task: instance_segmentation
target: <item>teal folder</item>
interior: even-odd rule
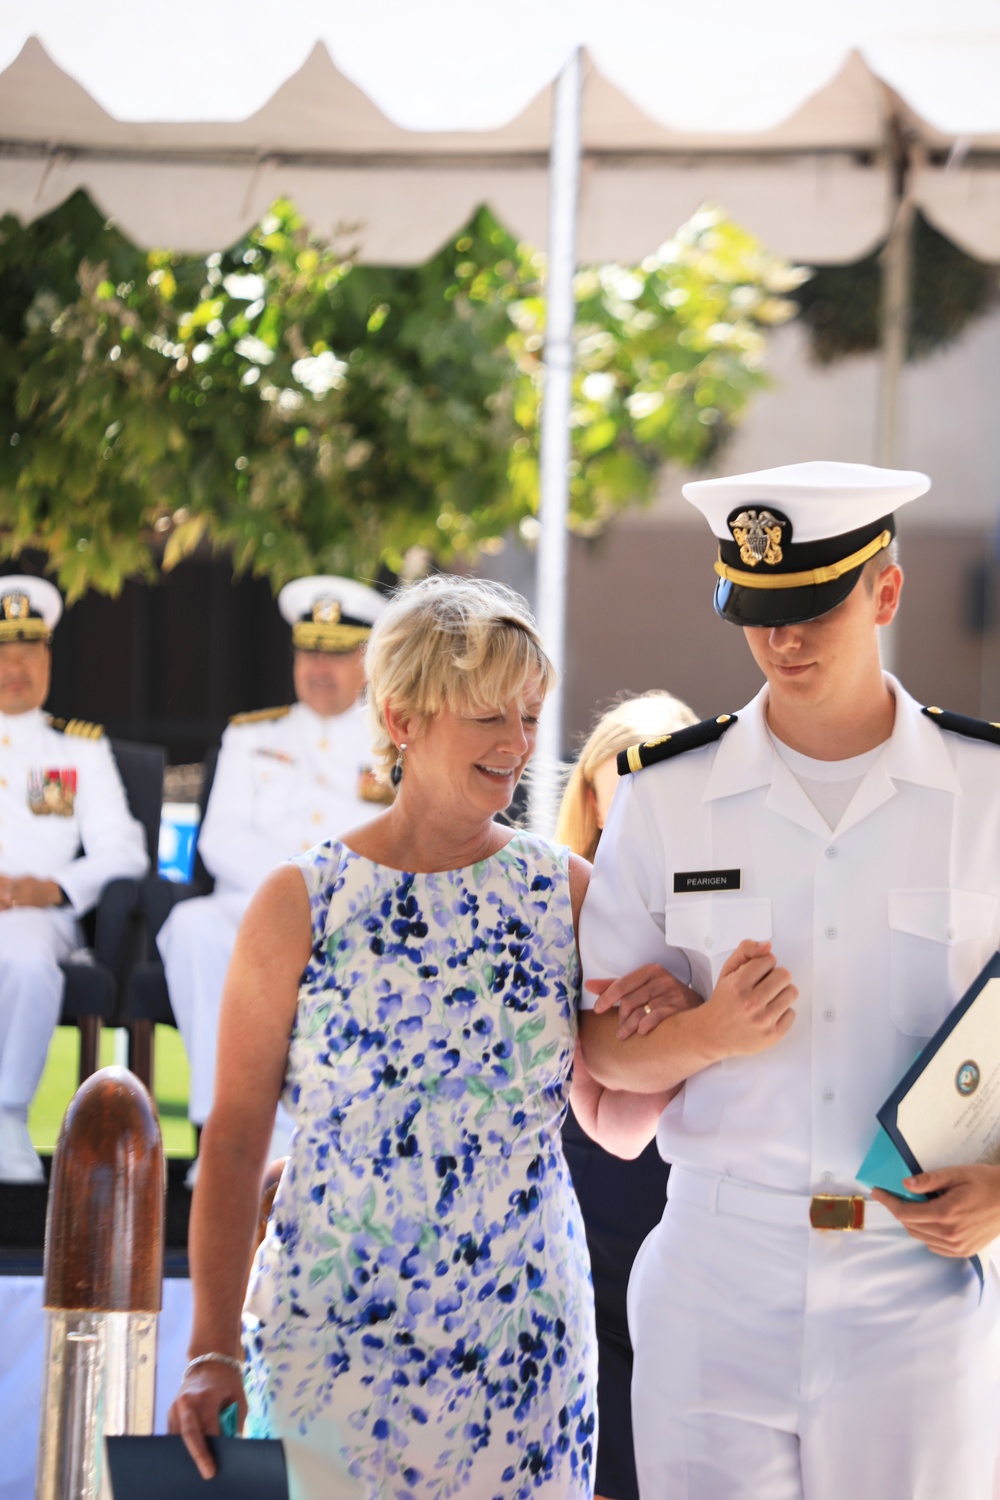
[[[856,1175],[858,1181],[865,1186],[879,1188],[913,1201],[926,1201],[926,1195],[912,1193],[903,1186],[903,1179],[912,1175],[911,1169],[904,1160],[895,1144],[880,1124],[875,1138]]]

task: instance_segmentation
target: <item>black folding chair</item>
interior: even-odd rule
[[[193,877],[191,882],[171,882],[152,874],[140,884],[139,904],[143,916],[146,948],[143,958],[130,969],[125,988],[124,1017],[130,1035],[129,1066],[152,1093],[154,1066],[154,1028],[157,1023],[177,1026],[170,1003],[164,970],[156,949],[156,937],[172,909],[178,902],[211,892],[215,883],[200,859],[196,840]],[[199,799],[200,817],[204,818],[216,769],[218,750],[217,746],[206,754],[204,779]]]
[[[103,889],[96,908],[82,920],[90,956],[86,961],[69,959],[61,965],[65,979],[60,1025],[76,1025],[80,1032],[80,1083],[96,1071],[101,1024],[118,1021],[117,1002],[130,968],[140,953],[141,931],[140,881],[130,877],[111,881]],[[144,826],[152,868],[156,867],[165,757],[162,747],[112,739],[111,746],[123,783],[130,811]]]

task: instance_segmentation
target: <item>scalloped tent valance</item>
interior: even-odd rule
[[[895,209],[901,153],[906,153],[911,196],[935,225],[976,256],[1000,260],[1000,26],[993,0],[953,0],[944,23],[937,0],[849,0],[814,22],[792,0],[770,0],[756,8],[721,0],[710,9],[626,0],[611,9],[592,0],[515,0],[500,11],[471,11],[454,0],[372,0],[368,6],[303,3],[277,17],[272,3],[177,0],[154,33],[133,5],[105,6],[99,24],[63,0],[41,0],[20,22],[0,20],[0,207],[30,220],[82,188],[140,244],[206,251],[232,243],[280,193],[292,197],[320,233],[340,236],[370,262],[422,261],[485,200],[512,231],[545,245],[553,79],[575,44],[588,47],[582,106],[583,159],[578,246],[581,261],[638,260],[666,238],[706,199],[717,201],[777,252],[816,264],[859,258],[887,236]]]

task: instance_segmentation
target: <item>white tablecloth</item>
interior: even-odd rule
[[[41,1397],[44,1333],[41,1277],[0,1276],[0,1500],[33,1500]],[[169,1278],[163,1283],[163,1309],[159,1319],[155,1432],[166,1432],[166,1412],[178,1387],[186,1359],[191,1320],[191,1292],[189,1280]]]

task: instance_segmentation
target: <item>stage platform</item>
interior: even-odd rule
[[[48,1190],[47,1183],[43,1185],[0,1184],[0,1275],[19,1274],[42,1274],[44,1238]],[[184,1186],[184,1179],[191,1162],[183,1158],[168,1158],[164,1273],[166,1277],[187,1277],[187,1240],[191,1193]],[[42,1157],[48,1180],[52,1159]]]

